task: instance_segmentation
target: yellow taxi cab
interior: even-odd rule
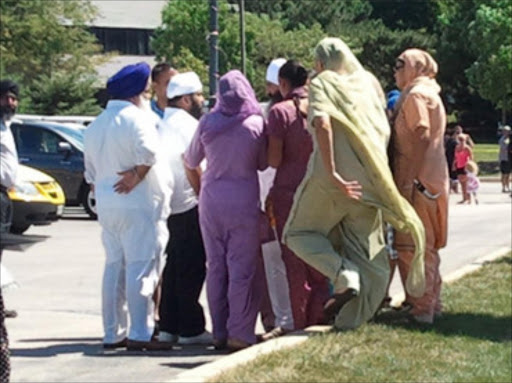
[[[13,204],[13,215],[11,229],[11,233],[20,234],[24,232],[32,225],[47,225],[59,219],[62,215],[64,210],[65,198],[64,193],[61,187],[53,178],[42,172],[24,165],[19,164],[16,182],[14,186],[8,190],[8,194]]]

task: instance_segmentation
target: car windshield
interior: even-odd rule
[[[83,138],[84,129],[80,128],[72,128],[60,125],[59,126],[55,125],[54,124],[54,129],[61,133],[65,135],[68,140],[75,146],[82,151],[84,150],[84,136]]]

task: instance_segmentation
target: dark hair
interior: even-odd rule
[[[155,82],[161,73],[168,72],[172,67],[169,63],[163,62],[164,63],[160,63],[154,66],[151,73],[151,78],[152,82]]]
[[[179,100],[185,95],[179,95],[181,96],[177,96],[171,99],[168,99],[167,102],[167,106],[172,107],[176,107]]]
[[[290,85],[294,88],[300,87],[305,85],[308,79],[308,72],[298,61],[294,60],[289,60],[279,69],[279,77],[284,79],[290,82]]]

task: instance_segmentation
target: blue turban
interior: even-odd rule
[[[394,107],[400,96],[400,91],[396,90],[391,90],[387,95],[387,108],[388,110],[392,110]]]
[[[143,61],[139,63],[130,65],[124,67],[114,75],[107,80],[107,91],[113,98],[120,99],[126,99],[141,94],[146,88],[151,69],[149,65]]]

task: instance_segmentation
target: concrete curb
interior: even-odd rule
[[[205,382],[220,373],[255,359],[259,356],[263,355],[289,347],[295,346],[305,341],[311,333],[325,332],[330,330],[332,326],[312,326],[302,331],[299,331],[274,339],[261,343],[255,345],[214,361],[184,372],[180,374],[169,382],[178,382],[182,383],[195,382]]]
[[[262,355],[285,348],[295,346],[307,340],[311,333],[326,332],[331,330],[332,326],[312,326],[302,331],[296,332],[263,343],[257,344],[251,347],[219,359],[215,361],[184,372],[175,377],[171,382],[182,383],[195,382],[202,383],[227,370],[251,361]],[[454,282],[465,275],[475,271],[486,263],[507,255],[512,249],[503,247],[477,259],[471,263],[443,277],[443,283],[449,283]],[[398,304],[405,299],[405,293],[399,293],[392,297],[392,305]]]

